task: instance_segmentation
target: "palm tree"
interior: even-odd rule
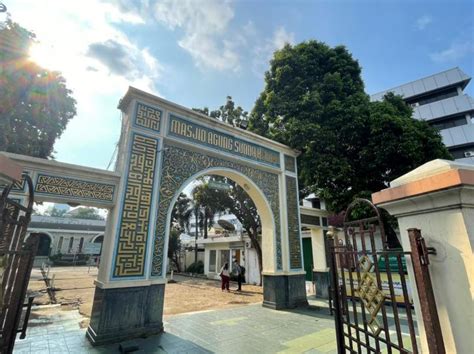
[[[178,198],[173,208],[171,216],[171,226],[178,225],[182,229],[188,226],[190,217],[192,213],[192,206],[191,208],[192,201],[185,193],[181,193]]]

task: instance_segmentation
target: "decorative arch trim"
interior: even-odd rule
[[[161,172],[159,198],[156,221],[156,226],[155,237],[153,247],[153,252],[151,272],[152,276],[163,276],[165,243],[167,232],[166,233],[169,210],[177,193],[190,177],[206,170],[222,168],[235,171],[245,176],[253,182],[260,190],[266,198],[268,202],[273,215],[275,230],[276,266],[278,270],[282,270],[281,229],[281,225],[279,207],[279,184],[278,175],[239,163],[207,155],[170,144],[165,144]]]
[[[104,237],[104,233],[100,233],[94,236],[93,237],[90,242],[92,242],[92,243],[96,241],[98,238],[102,236],[103,237]]]

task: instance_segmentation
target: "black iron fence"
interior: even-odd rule
[[[8,198],[13,185],[4,188],[0,200],[0,278],[1,282],[0,293],[0,349],[1,353],[12,353],[17,333],[21,331],[23,339],[26,334],[27,323],[32,300],[28,300],[26,313],[23,317],[24,322],[20,325],[25,297],[34,259],[38,246],[38,237],[31,237],[25,242],[27,227],[30,222],[34,199],[32,182],[29,176],[24,176],[25,187],[30,192],[25,206],[19,199]]]
[[[358,199],[347,208],[344,224],[343,235],[329,235],[331,279],[331,306],[335,315],[336,333],[339,353],[364,353],[419,353],[419,341],[415,316],[413,308],[414,294],[407,270],[407,264],[412,264],[417,291],[421,306],[430,352],[437,353],[444,353],[444,347],[428,270],[428,253],[419,230],[409,230],[412,252],[407,252],[400,248],[390,248],[395,242],[389,242],[381,215],[381,211],[368,200]],[[362,207],[366,215],[368,209],[370,216],[351,221],[354,209]]]

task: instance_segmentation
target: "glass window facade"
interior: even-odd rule
[[[451,128],[464,125],[467,125],[467,120],[465,115],[463,114],[464,115],[459,115],[444,119],[435,121],[431,123],[432,126],[440,130],[448,129]]]
[[[425,94],[421,96],[416,97],[407,99],[406,102],[413,106],[419,106],[427,104],[445,99],[456,96],[458,95],[458,91],[456,87],[450,87],[452,88],[447,88],[443,90],[438,90],[435,92]]]
[[[209,272],[216,272],[216,261],[217,259],[216,254],[216,250],[210,250],[209,259]]]
[[[462,146],[451,148],[450,147],[449,151],[454,158],[455,159],[460,159],[468,157],[474,157],[474,143],[470,143],[472,144],[467,144]]]

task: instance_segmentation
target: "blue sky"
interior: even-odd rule
[[[369,1],[186,1],[123,0],[117,1],[85,0],[71,1],[3,0],[14,20],[36,33],[40,42],[32,52],[32,59],[50,68],[62,71],[78,102],[78,114],[70,123],[55,147],[57,160],[106,169],[118,138],[121,117],[115,106],[130,84],[188,107],[208,107],[213,109],[223,104],[227,95],[231,95],[236,103],[249,111],[264,86],[263,75],[273,52],[286,42],[295,43],[310,39],[323,41],[332,46],[344,44],[361,65],[367,93],[374,93],[457,65],[470,76],[474,74],[474,1],[391,1],[387,0]],[[465,91],[474,96],[474,83]]]

